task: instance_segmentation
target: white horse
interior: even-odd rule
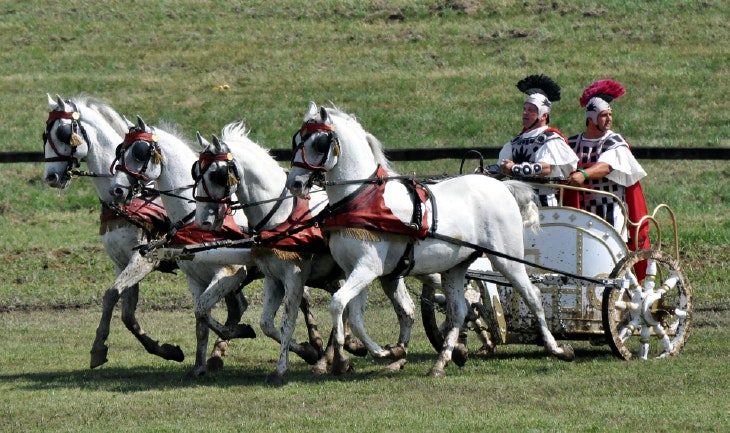
[[[177,231],[167,238],[174,244],[185,244],[244,237],[238,225],[246,220],[230,221],[225,230],[216,232],[214,236],[203,235],[192,223],[195,208],[189,167],[198,159],[191,146],[174,131],[148,127],[139,117],[137,126],[129,124],[130,128],[118,150],[113,166],[115,172],[109,193],[118,204],[128,204],[138,191],[153,181],[159,189],[164,206]],[[193,377],[203,375],[207,370],[205,359],[210,328],[224,340],[255,337],[255,332],[249,325],[236,323],[221,324],[211,314],[212,307],[225,296],[236,291],[248,276],[246,267],[241,265],[215,265],[182,261],[179,266],[186,276],[188,285],[194,300],[197,344],[195,364],[188,374]]]
[[[435,377],[444,376],[467,311],[463,290],[467,268],[485,249],[523,259],[523,228],[539,226],[531,187],[519,182],[501,182],[483,175],[466,175],[443,181],[428,187],[425,203],[415,198],[421,186],[399,181],[384,155],[381,143],[352,117],[334,108],[318,108],[311,102],[300,131],[295,136],[295,148],[287,186],[294,195],[307,196],[314,173],[323,173],[332,213],[324,223],[323,230],[329,232],[331,253],[347,275],[346,283],[333,297],[330,307],[339,347],[342,342],[342,310],[354,299],[358,299],[372,281],[379,276],[392,273],[403,256],[409,256],[409,273],[415,276],[440,272],[442,287],[447,299],[446,335],[444,345],[429,375]],[[561,359],[572,360],[574,356],[571,346],[558,346],[547,325],[538,289],[533,286],[523,264],[492,254],[488,254],[493,267],[504,275],[522,296],[531,311],[537,317],[546,350]],[[343,213],[343,209],[360,206],[362,192],[380,191],[364,209],[366,219],[355,213]],[[392,218],[374,221],[368,205],[375,206],[379,214],[390,214]],[[371,227],[394,227],[403,234],[384,233]],[[409,236],[402,226],[415,227],[414,234]],[[413,240],[416,233],[424,236],[419,240]]]
[[[328,204],[326,193],[314,194],[310,200],[299,200],[289,195],[285,187],[286,173],[266,149],[251,140],[242,122],[235,122],[223,128],[220,141],[215,135],[210,143],[198,134],[198,139],[203,151],[192,171],[195,178],[197,207],[196,224],[205,229],[218,229],[222,223],[224,216],[230,211],[231,197],[234,192],[246,214],[252,234],[261,239],[251,249],[256,266],[264,273],[264,307],[260,323],[264,333],[281,343],[280,356],[275,371],[268,376],[267,382],[280,385],[288,368],[288,350],[299,352],[305,348],[293,340],[298,305],[305,291],[305,284],[333,292],[340,287],[344,275],[331,256],[318,226],[314,225],[314,219]],[[395,346],[386,350],[375,347],[373,351],[377,357],[396,360],[388,368],[401,368],[414,318],[414,306],[402,280],[395,292],[388,294],[395,308],[401,327],[400,339]],[[330,351],[316,363],[313,372],[326,373],[327,361],[334,354]],[[280,330],[274,326],[275,315],[283,299],[284,304]],[[362,328],[362,321],[355,311],[355,323]],[[367,337],[363,340],[372,347],[377,346]]]
[[[71,171],[79,166],[82,161],[86,162],[92,182],[102,204],[100,234],[103,246],[113,263],[117,278],[104,295],[102,316],[91,351],[90,368],[95,368],[107,362],[108,348],[105,343],[108,337],[114,306],[122,296],[122,321],[142,344],[148,352],[168,360],[183,361],[185,356],[179,346],[165,343],[161,345],[146,334],[137,321],[135,314],[139,293],[139,282],[154,269],[171,271],[175,264],[155,262],[143,258],[135,247],[146,243],[168,230],[170,226],[160,200],[134,198],[133,212],[127,212],[133,208],[120,209],[126,216],[111,210],[112,197],[108,194],[111,183],[110,165],[115,158],[115,151],[127,130],[127,122],[109,105],[87,95],[80,95],[67,102],[58,95],[55,101],[47,94],[50,111],[44,134],[45,165],[43,179],[51,187],[63,189],[69,186],[71,181]],[[238,323],[247,305],[240,292],[227,297],[229,316],[228,322]],[[225,346],[216,345],[212,357],[221,356]]]

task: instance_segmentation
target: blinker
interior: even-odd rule
[[[69,124],[63,124],[59,125],[56,129],[56,136],[61,143],[70,144],[71,138],[73,132],[73,128],[72,124],[68,123]]]
[[[145,141],[139,140],[134,143],[131,147],[132,155],[136,161],[141,162],[145,162],[150,158],[151,154],[151,147],[149,143]]]

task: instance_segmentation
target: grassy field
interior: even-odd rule
[[[389,148],[500,146],[518,131],[523,96],[514,86],[526,74],[547,73],[563,86],[563,98],[553,106],[552,124],[570,135],[582,129],[584,116],[576,100],[591,81],[610,76],[625,85],[628,93],[613,104],[615,127],[635,146],[730,147],[729,22],[730,6],[720,1],[606,2],[449,1],[105,1],[49,2],[4,1],[0,7],[0,36],[6,41],[0,54],[0,92],[4,105],[0,151],[39,151],[47,112],[46,93],[70,97],[84,92],[98,97],[132,119],[137,113],[152,125],[162,119],[176,123],[191,140],[197,130],[208,137],[233,120],[245,119],[255,140],[270,148],[288,147],[310,100],[334,104],[353,114]],[[89,371],[88,354],[100,314],[101,297],[114,275],[97,236],[99,203],[85,178],[60,193],[43,185],[41,164],[0,164],[0,255],[4,277],[0,287],[0,431],[353,431],[467,431],[622,431],[639,427],[645,431],[725,431],[730,428],[728,350],[730,315],[730,222],[729,163],[725,161],[641,161],[649,175],[643,183],[649,206],[668,203],[678,214],[680,261],[692,284],[696,310],[691,338],[680,356],[659,362],[618,362],[607,348],[574,342],[579,358],[569,365],[547,358],[537,347],[503,347],[490,359],[471,359],[462,370],[451,365],[444,381],[424,378],[435,356],[418,326],[405,370],[389,376],[371,359],[356,360],[357,374],[342,378],[313,377],[304,363],[294,358],[287,385],[279,390],[266,387],[262,380],[273,367],[278,345],[264,338],[235,343],[224,371],[192,381],[181,379],[190,366],[194,340],[191,300],[182,276],[154,275],[142,283],[139,320],[154,338],[181,345],[189,357],[181,365],[149,357],[115,316],[108,365]],[[394,319],[381,294],[372,290],[367,326],[380,343],[394,340]],[[457,173],[459,160],[398,162],[400,172]],[[253,305],[245,321],[257,324],[260,305],[260,285],[246,288]],[[317,307],[322,330],[328,329],[324,297]],[[230,90],[213,90],[226,83]]]

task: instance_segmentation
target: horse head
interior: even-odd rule
[[[191,173],[194,183],[194,197],[196,201],[196,210],[195,223],[202,229],[207,231],[220,230],[232,201],[231,197],[236,187],[241,180],[237,166],[227,144],[213,134],[211,143],[197,133],[198,142],[202,150],[197,161],[192,166]]]
[[[71,171],[80,166],[80,161],[84,159],[88,153],[89,149],[88,137],[81,122],[81,116],[75,104],[71,101],[64,101],[60,96],[56,95],[56,100],[47,94],[48,102],[50,110],[43,135],[45,160],[44,181],[51,187],[65,189],[71,181]]]
[[[129,130],[125,136],[123,142],[117,147],[116,157],[109,170],[114,173],[114,181],[109,192],[118,204],[129,204],[134,196],[140,192],[146,186],[159,177],[162,169],[162,154],[158,143],[159,139],[154,129],[146,124],[141,117],[137,116],[137,125],[128,122]]]
[[[333,121],[325,107],[318,108],[314,102],[310,102],[309,109],[300,128],[292,138],[292,167],[286,185],[292,194],[301,197],[306,197],[313,184],[317,181],[319,176],[325,173],[337,164],[340,154],[340,145]]]

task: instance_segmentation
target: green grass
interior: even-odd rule
[[[191,139],[197,130],[207,137],[235,119],[245,119],[255,140],[270,148],[287,148],[310,101],[334,104],[353,114],[389,148],[440,147],[498,147],[518,132],[520,108],[524,100],[514,84],[529,73],[546,73],[562,84],[562,100],[553,105],[552,124],[570,135],[582,129],[584,116],[576,100],[591,81],[610,76],[626,86],[627,94],[613,103],[615,127],[635,146],[729,147],[730,41],[729,6],[723,1],[601,2],[553,2],[492,0],[410,1],[82,1],[72,2],[4,1],[0,7],[0,92],[4,105],[0,151],[39,151],[47,112],[46,93],[70,97],[84,92],[98,97],[131,119],[139,113],[147,122],[172,121]],[[276,344],[264,338],[235,343],[225,371],[193,381],[180,381],[191,362],[194,337],[190,296],[182,276],[154,274],[142,282],[139,319],[152,337],[182,345],[189,359],[179,365],[148,356],[115,316],[112,326],[110,364],[88,371],[88,353],[100,315],[101,296],[114,277],[97,235],[99,204],[87,179],[77,179],[62,193],[43,185],[41,164],[0,164],[0,260],[4,266],[0,290],[0,431],[316,431],[438,431],[622,431],[639,427],[645,431],[725,431],[730,425],[726,400],[730,379],[726,374],[730,269],[730,197],[726,185],[730,172],[728,161],[641,161],[649,174],[643,185],[650,208],[665,202],[676,212],[680,245],[679,259],[692,285],[696,310],[691,337],[679,357],[659,362],[618,362],[606,348],[575,341],[579,359],[568,365],[545,357],[537,347],[503,346],[492,359],[472,359],[462,370],[450,365],[447,378],[436,382],[423,377],[436,356],[417,325],[406,370],[387,376],[373,360],[356,360],[357,374],[342,378],[312,377],[306,365],[294,358],[288,384],[281,390],[262,385],[276,355]],[[377,342],[393,341],[392,314],[378,290],[372,290],[367,323]],[[457,173],[461,160],[397,163],[397,170],[422,174]],[[246,288],[253,305],[246,321],[256,324],[261,301],[260,282]],[[328,329],[324,297],[317,307],[322,330]],[[231,85],[230,91],[213,91],[221,83]]]
[[[469,431],[623,431],[640,422],[642,431],[725,431],[730,425],[730,413],[725,402],[730,383],[726,371],[730,317],[727,313],[700,312],[694,320],[699,326],[680,355],[668,360],[628,363],[614,359],[607,347],[593,347],[583,342],[574,342],[578,358],[571,364],[548,358],[538,346],[501,346],[491,358],[471,357],[464,368],[448,367],[448,377],[438,380],[424,378],[435,356],[422,331],[416,327],[406,369],[394,374],[382,373],[383,364],[370,359],[354,358],[356,373],[345,377],[313,376],[305,363],[294,356],[286,387],[272,390],[263,383],[277,356],[276,344],[265,338],[233,342],[224,370],[193,380],[182,378],[193,361],[186,359],[181,365],[148,356],[115,317],[110,338],[109,363],[95,370],[88,370],[88,351],[97,317],[82,311],[67,310],[4,315],[0,330],[4,334],[0,380],[0,431],[302,431]],[[142,311],[139,318],[158,339],[179,344],[189,353],[193,346],[193,319],[187,311]],[[394,339],[395,319],[391,310],[378,304],[368,310],[367,319],[374,337],[383,342]]]

